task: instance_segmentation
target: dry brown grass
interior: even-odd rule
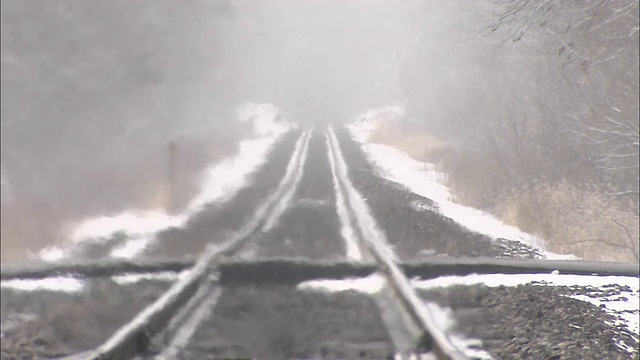
[[[0,210],[0,261],[4,264],[18,264],[23,263],[29,260],[29,252],[34,251],[51,244],[55,241],[56,231],[59,227],[60,223],[56,222],[52,209],[32,200],[25,199],[23,203],[16,201],[9,203],[3,203]]]
[[[556,184],[540,184],[527,193],[521,194],[504,203],[500,212],[504,221],[516,225],[529,232],[539,234],[547,241],[547,249],[554,252],[573,254],[588,260],[603,261],[638,262],[639,228],[638,217],[631,210],[622,208],[605,195],[593,188],[580,188],[567,182]]]
[[[0,240],[0,246],[2,250],[1,252],[0,261],[4,266],[9,265],[14,265],[23,264],[27,261],[28,249],[25,249],[24,245],[18,241],[18,238],[10,234],[6,235],[4,229],[3,231],[2,237]]]
[[[457,200],[462,204],[487,210],[495,214],[504,222],[540,236],[547,241],[546,247],[549,251],[566,254],[573,254],[587,260],[606,261],[637,262],[639,245],[639,218],[632,210],[623,208],[595,188],[584,187],[580,188],[566,181],[558,184],[543,183],[526,190],[513,191],[502,181],[496,179],[497,172],[490,170],[501,165],[494,159],[478,157],[475,153],[457,151],[445,142],[428,132],[413,128],[398,121],[378,121],[379,125],[368,141],[388,145],[405,152],[414,159],[434,163],[446,173]]]
[[[376,129],[371,135],[369,139],[370,142],[388,145],[407,153],[408,155],[417,160],[434,162],[439,160],[443,152],[448,148],[447,144],[429,132],[415,128],[400,122],[392,121],[379,121]]]

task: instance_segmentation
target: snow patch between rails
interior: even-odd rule
[[[363,150],[376,167],[382,170],[382,175],[385,179],[402,185],[412,192],[433,201],[440,214],[451,219],[470,230],[490,237],[494,239],[505,239],[520,242],[538,249],[546,259],[555,259],[574,260],[578,258],[573,255],[562,255],[545,251],[541,246],[543,242],[540,238],[522,231],[516,227],[507,225],[489,214],[477,209],[457,204],[453,201],[453,197],[447,187],[441,183],[446,178],[445,174],[437,172],[433,164],[418,161],[410,157],[405,153],[390,146],[378,144],[366,143],[372,130],[376,126],[375,122],[368,120],[363,114],[357,123],[346,125],[353,138],[362,144]]]
[[[490,287],[505,286],[514,286],[536,282],[532,285],[543,286],[583,286],[605,291],[608,286],[615,285],[628,287],[631,291],[625,291],[624,297],[620,294],[601,296],[573,295],[569,297],[590,303],[598,307],[603,306],[603,310],[617,319],[611,326],[623,325],[632,333],[636,335],[636,342],[640,331],[640,281],[639,277],[623,276],[597,276],[575,275],[564,275],[553,273],[551,274],[494,274],[482,275],[476,274],[465,276],[446,276],[428,280],[417,279],[412,281],[414,288],[421,290],[428,290],[458,285],[466,286],[483,284]],[[630,344],[622,343],[619,345],[629,351],[635,351]]]
[[[58,261],[75,255],[83,243],[103,243],[114,240],[120,234],[126,237],[127,241],[112,251],[110,256],[118,258],[133,258],[143,252],[155,239],[155,234],[171,227],[183,227],[193,215],[199,213],[208,203],[226,203],[241,189],[249,185],[249,175],[265,163],[269,152],[276,141],[296,126],[279,117],[277,108],[270,104],[258,104],[249,103],[239,106],[237,113],[240,122],[252,122],[254,138],[242,141],[237,155],[212,164],[203,171],[199,194],[195,196],[181,213],[174,215],[161,211],[127,210],[115,215],[106,215],[86,219],[70,226],[69,237],[70,243],[64,245],[44,248],[34,255],[43,260],[51,262]]]
[[[386,282],[385,278],[379,274],[373,274],[363,278],[351,278],[339,280],[331,279],[312,280],[303,282],[297,285],[297,289],[309,291],[334,292],[355,291],[370,294],[375,294],[381,291]]]
[[[29,292],[38,291],[72,292],[81,292],[84,288],[84,281],[82,280],[70,277],[49,277],[51,278],[35,279],[17,279],[4,281],[0,282],[0,287],[13,290]]]

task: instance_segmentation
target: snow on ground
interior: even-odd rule
[[[70,277],[52,277],[35,280],[31,279],[22,279],[8,280],[0,282],[0,287],[20,291],[46,291],[69,292],[78,292],[83,290],[84,286],[84,281]]]
[[[93,239],[108,238],[115,235],[119,231],[123,231],[129,236],[138,236],[151,233],[156,232],[170,226],[178,226],[184,221],[183,216],[172,216],[162,211],[149,211],[129,210],[113,216],[102,216],[88,219],[75,226],[72,230],[70,240],[75,243],[80,243],[88,239]]]
[[[477,209],[461,205],[455,203],[449,190],[442,182],[446,175],[436,171],[434,165],[413,159],[405,153],[390,146],[378,144],[367,143],[369,137],[383,117],[380,113],[391,113],[396,117],[401,116],[401,108],[396,107],[372,110],[360,116],[356,122],[347,126],[354,138],[363,145],[363,149],[376,166],[383,171],[383,176],[387,179],[405,186],[409,190],[419,195],[433,200],[437,205],[438,211],[444,216],[450,218],[470,230],[496,239],[501,238],[521,242],[538,249],[547,259],[576,259],[575,255],[562,255],[544,251],[540,245],[544,242],[534,235],[526,233],[516,227],[507,225],[489,214]]]
[[[174,215],[158,210],[127,210],[115,215],[105,215],[85,219],[70,226],[69,239],[71,243],[64,246],[55,246],[42,249],[36,256],[45,261],[57,261],[72,256],[77,249],[77,245],[86,242],[103,242],[113,238],[119,233],[126,235],[129,240],[111,252],[111,256],[121,258],[133,258],[142,252],[155,238],[156,233],[166,228],[184,226],[190,217],[202,210],[206,204],[214,202],[223,203],[228,201],[242,188],[248,185],[248,176],[266,161],[267,155],[274,143],[284,134],[295,126],[280,118],[278,109],[270,104],[261,104],[245,103],[238,108],[237,117],[240,122],[252,124],[252,137],[240,143],[238,155],[212,164],[203,171],[200,191],[180,214]]]
[[[368,294],[374,294],[379,292],[384,286],[386,281],[382,275],[376,273],[364,278],[352,278],[339,280],[331,279],[310,280],[301,283],[297,285],[297,289],[311,291],[331,292],[356,291]]]
[[[129,274],[119,275],[110,277],[112,280],[120,285],[126,285],[135,283],[144,280],[169,281],[174,281],[185,276],[189,271],[184,271],[179,273],[168,271],[153,273]]]
[[[0,287],[10,289],[16,291],[24,291],[28,292],[37,291],[74,292],[79,292],[83,290],[85,285],[85,280],[64,276],[58,276],[39,279],[24,279],[4,280],[0,282]],[[174,281],[184,277],[189,271],[184,271],[179,273],[168,271],[163,272],[134,274],[127,274],[112,276],[111,279],[119,285],[127,285],[136,283],[144,280],[167,281]]]
[[[237,108],[237,116],[240,122],[246,123],[249,122],[252,124],[254,136],[261,137],[266,137],[277,136],[291,129],[292,128],[292,124],[282,119],[279,109],[274,105],[267,103],[245,103]]]

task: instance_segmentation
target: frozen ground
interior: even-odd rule
[[[129,209],[115,215],[106,215],[86,219],[68,226],[69,239],[65,243],[43,249],[35,256],[46,261],[56,261],[73,256],[81,245],[87,243],[104,242],[116,238],[118,234],[126,236],[127,240],[111,252],[111,257],[133,258],[145,250],[154,240],[157,233],[168,228],[184,226],[191,217],[201,211],[207,203],[226,203],[242,188],[248,185],[248,176],[265,162],[269,151],[274,143],[284,134],[296,126],[279,117],[278,109],[270,104],[261,104],[245,103],[238,108],[237,115],[238,121],[252,125],[252,136],[240,143],[239,151],[235,156],[210,165],[203,171],[200,192],[187,206],[184,210],[177,214],[170,214],[161,210],[143,210]]]
[[[443,183],[447,175],[436,171],[433,164],[423,162],[413,159],[403,152],[387,145],[368,143],[369,136],[373,132],[380,121],[394,121],[402,116],[402,107],[396,106],[371,110],[358,117],[357,121],[347,126],[355,140],[362,144],[362,149],[387,180],[400,184],[414,193],[432,200],[435,204],[433,210],[474,232],[488,236],[494,239],[505,239],[520,242],[538,249],[547,259],[577,259],[572,255],[561,255],[545,251],[541,246],[544,242],[536,236],[526,233],[515,227],[507,225],[483,211],[455,203],[452,195]]]
[[[512,287],[527,284],[537,287],[564,288],[560,296],[566,296],[590,304],[610,315],[605,322],[611,330],[620,332],[621,326],[625,329],[624,333],[631,334],[632,339],[621,336],[616,345],[630,353],[637,350],[638,340],[639,292],[640,286],[638,277],[627,277],[611,276],[607,277],[549,274],[520,274],[516,275],[492,274],[490,275],[479,275],[442,277],[431,280],[413,280],[412,284],[418,291],[438,291],[450,287],[483,285],[494,288],[501,286]],[[470,357],[482,359],[492,359],[492,355],[483,349],[481,340],[468,337],[457,331],[454,311],[433,301],[425,300],[425,304],[436,319],[439,326],[446,329],[449,340]],[[356,291],[372,295],[378,293],[384,287],[384,278],[377,274],[364,278],[337,280],[332,279],[307,281],[298,285],[298,289],[307,291],[328,292],[339,292]],[[556,327],[573,327],[577,329],[584,327],[593,327],[589,323],[590,319],[585,319],[585,323],[573,322],[566,324],[559,321],[551,324]],[[570,312],[573,310],[563,305],[557,304],[556,313]],[[529,338],[521,341],[526,342],[537,337],[535,328],[526,333]],[[522,304],[513,304],[522,311],[535,311]],[[526,295],[531,287],[520,287],[519,291]],[[498,300],[507,302],[516,300],[506,297]],[[512,314],[504,313],[503,317],[508,317]],[[561,339],[556,339],[557,343],[562,343]]]

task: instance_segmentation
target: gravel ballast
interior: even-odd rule
[[[492,257],[527,258],[540,258],[541,254],[537,250],[519,242],[503,239],[493,240],[486,236],[469,231],[452,220],[437,213],[437,206],[429,199],[410,192],[398,184],[383,178],[367,158],[359,143],[353,140],[347,129],[343,127],[336,127],[335,131],[339,141],[342,153],[346,160],[350,177],[355,187],[365,199],[379,225],[385,232],[399,257],[404,260],[417,258],[421,254],[430,255],[469,257],[487,256]]]
[[[501,285],[496,287],[481,285],[464,286],[460,285],[419,291],[423,300],[436,303],[444,308],[451,308],[454,324],[451,330],[469,339],[478,339],[482,341],[481,349],[486,351],[497,359],[631,359],[637,356],[638,342],[638,335],[621,325],[615,325],[617,318],[594,304],[572,298],[571,296],[594,294],[594,289],[581,286],[542,286],[543,284],[534,282],[513,287]],[[609,290],[620,293],[626,289],[612,284]],[[627,349],[636,349],[635,355]],[[630,296],[638,296],[637,292]]]
[[[321,293],[296,290],[295,286],[272,285],[252,285],[226,286],[211,316],[203,322],[187,347],[181,354],[184,358],[203,359],[223,359],[246,358],[273,359],[298,358],[375,359],[386,358],[393,355],[393,346],[380,317],[377,306],[369,296],[357,292]]]

